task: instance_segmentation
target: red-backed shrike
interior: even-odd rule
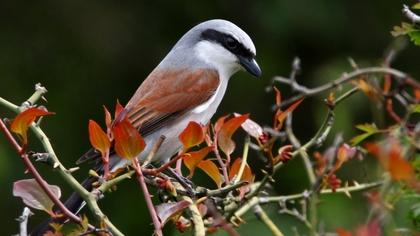
[[[166,162],[183,147],[178,137],[191,120],[206,125],[216,111],[225,93],[229,79],[236,72],[242,68],[258,78],[262,73],[255,59],[256,51],[254,44],[248,35],[236,25],[226,20],[210,20],[197,25],[190,30],[179,40],[168,54],[143,82],[125,107],[125,112],[132,123],[139,131],[145,140],[146,144],[145,150],[140,154],[139,159],[143,159],[148,155],[156,141],[163,135],[165,139],[154,157],[153,162]],[[72,211],[77,212],[83,204],[81,197],[76,194],[72,194],[65,204]],[[113,154],[110,158],[110,164],[111,170],[115,170],[126,165],[130,162]],[[100,154],[92,149],[79,159],[77,163],[100,158]],[[35,230],[31,235],[41,235],[48,227],[49,220]],[[90,191],[93,180],[90,178],[82,183]]]
[[[256,49],[250,37],[242,30],[234,24],[225,20],[209,20],[194,27],[190,30],[179,40],[168,54],[143,82],[125,107],[128,118],[139,131],[145,140],[146,144],[145,150],[140,154],[139,158],[144,159],[152,149],[154,143],[161,135],[166,136],[164,141],[154,157],[153,162],[165,162],[181,149],[182,145],[177,137],[184,130],[189,122],[193,121],[206,125],[217,109],[225,93],[228,82],[231,76],[241,68],[258,77],[261,75],[261,71],[255,59]],[[131,162],[117,157],[111,157],[110,164],[112,170],[122,167]],[[92,150],[80,158],[78,163],[100,157],[100,153]]]

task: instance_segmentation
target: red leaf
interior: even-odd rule
[[[280,130],[283,125],[283,123],[289,113],[293,112],[297,107],[304,99],[305,98],[301,98],[288,107],[285,111],[278,111],[276,115],[276,118],[277,124],[275,128]]]
[[[26,145],[28,140],[27,139],[27,132],[28,128],[38,117],[42,116],[56,114],[52,112],[49,112],[45,109],[37,108],[33,107],[26,110],[18,114],[11,124],[11,131],[17,134],[21,137],[23,141],[23,145]]]
[[[234,150],[235,148],[235,144],[233,140],[231,138],[232,136],[239,127],[248,119],[249,115],[245,114],[237,117],[232,118],[225,122],[220,129],[219,133],[218,134],[218,144],[221,149],[226,155],[230,155]]]
[[[112,132],[114,137],[115,143],[114,147],[117,154],[122,158],[131,159],[138,156],[145,147],[145,143],[143,139],[137,130],[130,122],[126,117],[123,121],[116,122],[112,128]]]
[[[156,206],[156,211],[160,220],[162,223],[162,228],[168,220],[172,217],[180,213],[191,204],[191,203],[185,200],[183,200],[179,202],[163,203],[161,204]]]
[[[375,220],[372,221],[365,225],[359,226],[356,230],[356,236],[378,236],[382,235],[381,232],[381,227],[379,221],[375,219]]]
[[[54,205],[52,201],[36,181],[35,179],[25,179],[14,182],[13,189],[13,195],[17,197],[21,197],[23,201],[26,205],[35,209],[46,211],[47,213],[52,214],[52,209]],[[61,195],[61,191],[59,187],[54,185],[48,185],[50,189],[58,199]]]
[[[212,178],[219,188],[221,187],[222,179],[222,177],[217,166],[210,160],[203,160],[196,166],[198,167],[204,171],[208,176]]]
[[[108,153],[111,145],[110,141],[107,135],[97,123],[93,120],[89,120],[89,139],[92,146],[96,149],[101,152],[102,157],[108,156],[106,154]]]
[[[232,165],[229,171],[229,178],[231,181],[234,177],[234,176],[238,175],[238,174],[242,160],[241,158],[237,158]],[[254,177],[250,168],[248,164],[245,164],[245,168],[242,175],[240,180],[247,181],[248,183],[252,183],[254,178]]]
[[[182,143],[184,147],[184,151],[186,151],[190,148],[197,145],[201,144],[204,141],[205,135],[203,127],[199,124],[193,121],[191,121],[179,136],[179,138]]]
[[[190,171],[189,176],[191,178],[198,164],[199,163],[207,156],[210,151],[212,151],[213,147],[205,147],[197,151],[193,152],[186,153],[183,158],[183,161],[185,165],[189,170]]]

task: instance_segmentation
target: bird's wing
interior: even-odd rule
[[[186,112],[194,108],[208,100],[216,91],[219,85],[219,76],[216,70],[203,69],[189,70],[166,70],[162,71],[156,70],[151,73],[138,89],[134,95],[126,105],[124,112],[135,127],[139,130],[140,134],[144,137],[167,124]],[[100,153],[93,149],[91,149],[80,158],[76,163],[79,164],[100,157]]]

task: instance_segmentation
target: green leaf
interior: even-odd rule
[[[375,124],[374,123],[372,124],[364,123],[366,124],[362,124],[356,125],[356,128],[367,133],[371,133],[378,132],[378,130]]]
[[[362,124],[356,125],[356,128],[362,131],[364,131],[364,133],[356,136],[351,139],[350,141],[353,146],[357,145],[364,140],[370,136],[374,134],[379,132],[375,124],[369,124],[365,123],[367,124]]]
[[[417,3],[415,4],[410,8],[415,9],[420,9],[420,3]]]
[[[412,31],[408,33],[408,35],[410,38],[410,39],[415,45],[420,46],[420,30],[414,30],[416,31]]]
[[[415,104],[413,106],[412,104],[411,110],[412,108],[412,113],[420,113],[420,104]]]
[[[393,31],[391,31],[391,34],[395,37],[402,35],[404,35],[408,34],[412,32],[419,31],[419,29],[415,28],[415,25],[406,22],[402,22],[401,25],[402,26],[395,26],[393,27]]]

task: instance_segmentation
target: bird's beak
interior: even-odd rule
[[[251,74],[256,77],[260,77],[262,73],[262,72],[259,66],[254,58],[245,57],[239,56],[239,61],[242,66],[245,70]]]

